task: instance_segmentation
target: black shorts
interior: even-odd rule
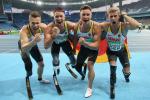
[[[60,49],[61,47],[62,49],[67,56],[71,56],[69,55],[73,53],[73,51],[71,45],[69,41],[65,41],[63,42],[58,44],[54,42],[52,43],[51,52],[52,56],[55,55],[59,55]]]
[[[36,45],[34,46],[33,46],[29,52],[33,58],[37,63],[43,61],[43,58],[41,54],[37,45]],[[27,53],[22,52],[21,47],[21,42],[19,40],[18,45],[18,47],[21,52],[22,59],[25,61],[26,60],[31,60],[29,56],[30,55],[25,54]]]
[[[95,63],[96,60],[98,55],[98,50],[92,50],[83,46],[82,47],[81,45],[80,50],[77,56],[77,65],[78,63],[83,64],[88,57],[88,61],[91,61]]]
[[[108,48],[106,52],[107,54],[108,60],[110,61],[114,60],[112,61],[117,61],[117,57],[118,57],[123,67],[130,66],[128,55],[127,51],[125,47],[124,46],[121,50],[117,51],[112,51]]]

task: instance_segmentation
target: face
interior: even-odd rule
[[[31,29],[35,30],[39,29],[39,26],[41,22],[41,17],[35,17],[37,18],[29,17],[29,22]]]
[[[80,19],[85,22],[90,21],[92,16],[92,12],[88,9],[84,10],[81,10],[80,13]]]
[[[120,19],[119,14],[118,12],[112,12],[108,14],[108,17],[113,24],[120,22],[119,21],[119,17]]]
[[[55,22],[59,24],[63,23],[65,19],[65,15],[64,12],[57,12],[57,10],[54,14],[54,18]]]

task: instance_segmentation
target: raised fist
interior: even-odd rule
[[[80,37],[79,40],[79,42],[81,45],[84,44],[85,40],[83,37]]]
[[[51,34],[54,39],[60,32],[60,29],[57,27],[53,27],[52,30],[52,34]]]
[[[41,41],[41,34],[40,33],[36,33],[34,37],[33,41],[36,42],[36,43]]]

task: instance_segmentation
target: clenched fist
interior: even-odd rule
[[[51,33],[52,38],[54,38],[60,33],[60,29],[57,27],[53,27],[52,30],[52,35]]]
[[[33,41],[36,43],[41,41],[41,34],[40,33],[36,33],[34,37]]]
[[[84,44],[85,40],[83,37],[80,37],[79,40],[79,42],[81,45]]]

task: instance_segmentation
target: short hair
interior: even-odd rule
[[[82,7],[81,5],[80,11],[88,9],[88,10],[92,11],[92,8],[88,5],[83,5]]]
[[[65,12],[63,8],[61,7],[56,7],[53,11],[53,13],[58,12],[63,12],[64,13]]]
[[[34,18],[39,17],[41,17],[40,13],[37,11],[31,11],[29,15],[30,16]]]
[[[118,7],[114,6],[112,7],[111,7],[107,10],[107,14],[116,12],[120,13],[120,9]]]

